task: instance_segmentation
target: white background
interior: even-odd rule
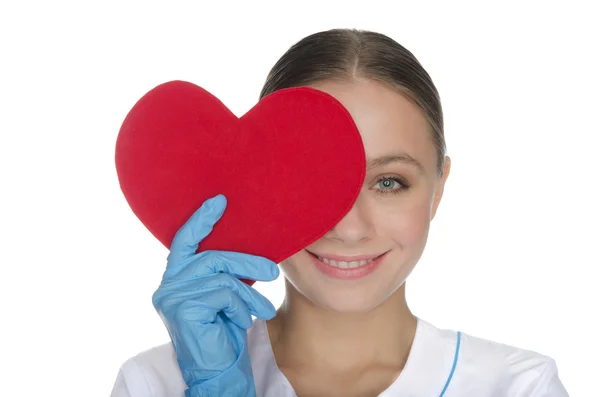
[[[354,27],[387,33],[414,53],[431,75],[442,96],[452,172],[423,257],[406,285],[412,312],[438,326],[544,353],[557,360],[560,376],[572,396],[595,396],[600,369],[598,255],[600,189],[598,185],[599,27],[594,2],[495,2],[367,1],[358,3],[322,1],[284,2],[168,2],[3,2],[0,8],[0,127],[2,268],[1,287],[1,395],[108,396],[120,365],[129,357],[168,340],[167,332],[151,304],[151,295],[160,282],[168,251],[149,234],[130,210],[119,189],[114,164],[114,145],[121,123],[135,101],[157,84],[176,79],[192,81],[214,93],[239,116],[252,107],[271,66],[292,44],[311,33],[336,27]],[[256,285],[277,307],[283,296],[282,278],[273,283]]]

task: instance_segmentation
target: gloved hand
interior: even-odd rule
[[[218,195],[205,202],[175,235],[168,257],[167,266],[160,286],[152,297],[153,305],[166,326],[176,353],[179,366],[188,388],[185,392],[186,397],[220,397],[227,396],[252,397],[256,396],[247,343],[247,330],[252,324],[251,315],[267,320],[275,316],[276,311],[271,302],[254,289],[237,278],[242,278],[260,281],[273,281],[280,275],[277,264],[267,258],[241,253],[222,251],[206,251],[195,254],[199,244],[212,230],[213,226],[221,217],[226,207],[226,197]]]

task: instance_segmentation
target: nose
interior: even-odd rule
[[[339,221],[337,225],[326,234],[323,238],[335,239],[347,245],[357,244],[367,240],[371,239],[374,233],[374,226],[370,215],[368,206],[364,199],[359,196],[350,211]]]

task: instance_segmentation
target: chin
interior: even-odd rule
[[[340,291],[337,293],[319,293],[315,294],[314,299],[309,298],[314,304],[327,311],[339,313],[362,313],[367,312],[378,306],[385,301],[385,297],[381,295],[381,291],[374,292],[370,294],[363,292],[359,293],[356,291],[349,291]]]

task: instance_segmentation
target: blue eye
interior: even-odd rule
[[[400,193],[404,190],[409,188],[410,186],[401,179],[397,177],[383,177],[378,180],[376,184],[381,184],[385,187],[382,189],[376,189],[378,193],[383,194],[396,194]],[[400,187],[393,188],[395,182]]]

